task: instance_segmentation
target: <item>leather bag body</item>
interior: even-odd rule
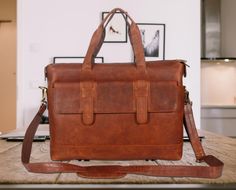
[[[115,12],[111,12],[103,21],[94,34],[91,40],[86,57],[82,64],[52,64],[47,66],[46,70],[48,82],[48,103],[50,123],[51,153],[52,160],[91,159],[104,160],[158,159],[173,160],[178,160],[182,157],[183,134],[184,89],[182,83],[182,79],[185,69],[185,65],[179,61],[159,61],[147,62],[145,59],[139,29],[133,20],[129,25],[129,34],[135,57],[135,62],[131,63],[124,63],[94,64],[93,60],[100,48],[104,37],[104,27],[106,20],[108,23]]]
[[[94,33],[91,40],[83,64],[51,64],[46,67],[45,72],[48,81],[47,100],[43,99],[39,109],[26,131],[22,147],[21,162],[29,172],[42,173],[77,173],[79,177],[94,178],[120,178],[130,174],[169,177],[191,177],[216,178],[221,176],[224,164],[217,158],[211,155],[206,155],[199,140],[194,120],[191,103],[188,93],[183,85],[182,78],[186,75],[184,62],[180,60],[146,62],[139,30],[136,24],[124,10],[117,8],[111,11],[105,18]],[[105,37],[104,28],[116,12],[119,12],[131,21],[127,23],[129,30],[129,35],[135,58],[133,63],[94,64],[94,59],[99,51]],[[62,162],[68,160],[114,160],[134,160],[154,159],[177,160],[181,159],[183,146],[183,124],[188,135],[197,161],[206,163],[207,165],[129,165],[93,165],[87,166]],[[52,160],[57,160],[57,162],[30,162],[30,158],[33,140],[43,114],[47,108],[49,112],[50,132],[50,152]]]
[[[147,159],[154,159],[177,160],[182,157],[183,134],[184,89],[182,85],[182,78],[184,70],[184,65],[178,61],[157,61],[152,63],[146,62],[146,69],[140,73],[135,64],[136,63],[118,64],[95,64],[91,70],[90,75],[83,71],[81,64],[58,64],[47,66],[48,86],[48,103],[50,123],[51,155],[53,160],[90,159],[114,160]]]

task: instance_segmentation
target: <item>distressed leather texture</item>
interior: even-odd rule
[[[182,150],[184,91],[182,84],[182,78],[184,69],[184,65],[178,61],[156,61],[158,62],[146,63],[146,76],[139,75],[134,63],[120,64],[96,64],[94,65],[89,78],[83,77],[83,72],[81,64],[55,64],[47,66],[48,86],[48,101],[50,124],[51,150],[52,160],[88,159],[115,159],[119,160],[134,159],[158,159],[177,160],[181,158]]]
[[[50,123],[51,153],[51,159],[56,160],[87,159],[106,160],[158,159],[173,160],[180,160],[182,155],[183,129],[184,89],[182,83],[182,79],[185,72],[185,65],[180,61],[176,60],[147,62],[145,59],[139,30],[136,24],[127,13],[119,9],[110,12],[100,25],[93,35],[85,58],[83,63],[79,64],[52,64],[47,66],[46,70],[48,82],[48,103]],[[124,63],[94,64],[94,58],[97,54],[104,39],[104,27],[110,20],[116,11],[119,11],[130,19],[130,22],[127,21],[129,28],[129,34],[135,57],[135,62],[131,63]]]
[[[218,159],[211,155],[206,155],[199,140],[193,116],[192,105],[187,91],[183,88],[182,77],[186,75],[184,62],[178,60],[145,62],[140,34],[137,26],[130,16],[122,9],[116,8],[107,15],[93,35],[84,60],[83,64],[52,64],[47,66],[45,70],[48,81],[48,104],[44,99],[37,113],[30,124],[26,132],[22,147],[22,163],[29,172],[42,173],[77,173],[78,176],[90,178],[120,178],[130,174],[156,176],[217,178],[221,176],[224,164]],[[31,163],[30,158],[33,139],[43,114],[48,105],[50,124],[50,147],[52,159],[62,161],[74,159],[105,160],[159,159],[174,160],[180,159],[182,155],[182,147],[183,123],[189,137],[197,162],[204,162],[209,166],[171,165],[132,165],[128,166],[116,165],[100,165],[84,166],[60,162],[43,162]],[[94,60],[102,45],[105,36],[104,28],[116,12],[120,12],[131,21],[127,23],[129,30],[129,34],[135,57],[135,62],[123,64],[119,63],[103,64],[94,64]]]
[[[23,140],[21,159],[24,166],[29,172],[42,173],[77,173],[77,175],[81,177],[92,178],[107,178],[114,179],[123,177],[129,174],[143,175],[154,176],[159,177],[157,176],[163,177],[167,176],[172,177],[187,177],[216,178],[221,176],[224,164],[220,160],[215,157],[211,155],[205,155],[203,148],[199,140],[193,116],[191,101],[185,101],[184,112],[184,125],[191,143],[196,158],[198,162],[205,162],[208,166],[175,165],[131,165],[127,166],[117,165],[100,165],[84,166],[60,162],[37,162],[31,163],[30,158],[32,147],[33,140],[37,129],[41,120],[43,114],[47,107],[47,103],[44,101],[26,131],[24,141]]]

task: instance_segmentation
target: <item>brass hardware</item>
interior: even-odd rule
[[[42,97],[41,102],[45,104],[47,104],[47,87],[41,86],[38,87],[42,90]]]
[[[189,91],[186,90],[186,87],[184,87],[184,89],[185,93],[184,91],[185,96],[184,101],[185,105],[188,104],[192,105],[192,102],[189,97]]]

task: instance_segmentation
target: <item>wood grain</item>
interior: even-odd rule
[[[6,142],[0,139],[0,183],[12,183],[17,184],[21,183],[28,184],[54,183],[61,184],[174,184],[224,184],[226,183],[231,184],[236,183],[236,139],[226,137],[203,131],[206,138],[202,141],[206,154],[212,154],[222,160],[225,164],[222,177],[215,179],[209,179],[181,177],[177,178],[169,177],[151,177],[139,175],[127,175],[126,177],[119,179],[89,179],[78,177],[75,173],[65,174],[36,174],[27,172],[21,163],[20,159],[21,149],[21,143],[17,142]],[[71,163],[84,165],[107,164],[118,164],[122,165],[143,164],[162,164],[183,165],[204,165],[195,162],[195,157],[190,143],[186,142],[184,145],[184,153],[182,159],[178,161],[163,161],[165,160],[147,161],[142,160],[140,161],[90,161],[89,162],[83,161],[77,161],[75,160],[69,162]],[[44,142],[37,142],[33,144],[33,148],[31,160],[33,162],[46,161],[50,161],[49,148],[49,141]]]
[[[21,157],[21,143],[5,151],[0,153],[0,183],[9,184],[23,184],[28,183],[26,184],[41,183],[56,183],[57,178],[60,174],[43,174],[29,173],[23,166],[20,159]],[[32,162],[46,161],[50,161],[50,158],[48,150],[49,150],[49,142],[44,143],[42,142],[40,143],[34,143],[33,146],[32,156],[31,158]],[[1,139],[1,145],[4,144]]]
[[[4,140],[0,140],[0,153],[1,153],[8,150],[9,149],[14,147],[22,143],[18,142],[9,142]]]

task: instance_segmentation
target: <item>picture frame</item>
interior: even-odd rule
[[[114,14],[114,15],[110,21],[107,25],[105,29],[105,36],[104,43],[127,43],[127,24],[126,22],[127,16],[124,16],[122,13],[118,12]],[[106,17],[109,12],[102,12],[102,20]]]
[[[138,26],[140,31],[143,45],[144,48],[145,58],[146,61],[157,60],[164,60],[165,58],[165,24],[153,23],[137,23]]]
[[[85,57],[82,56],[78,57],[72,57],[74,56],[70,57],[71,56],[67,57],[53,57],[53,63],[83,63]],[[95,63],[104,63],[104,57],[98,56],[100,57],[96,57],[95,59]]]

